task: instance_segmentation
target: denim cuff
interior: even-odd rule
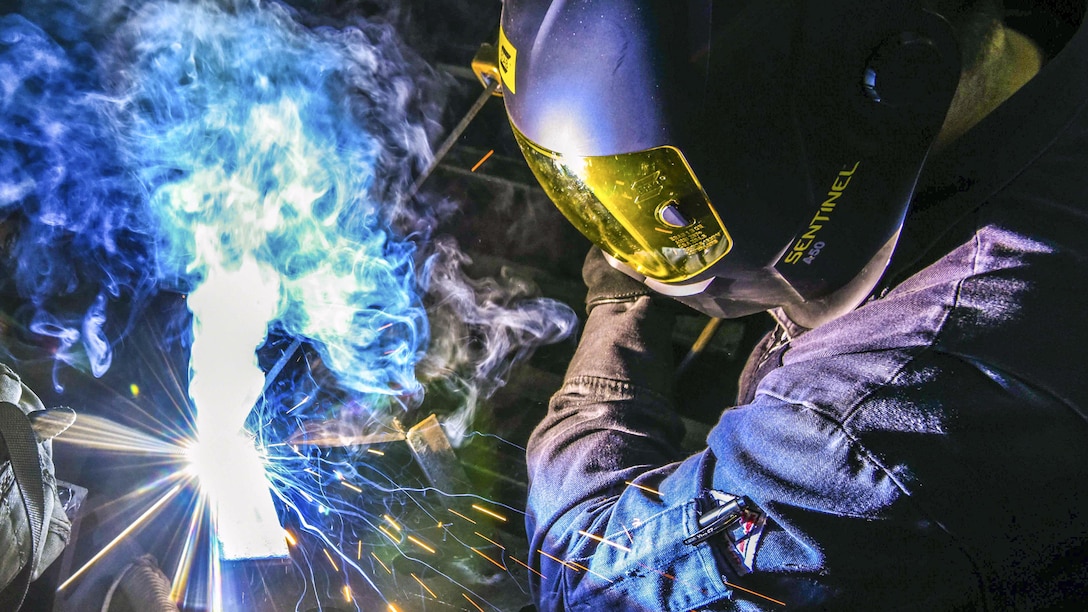
[[[666,397],[671,397],[674,387],[674,369],[671,336],[675,321],[675,315],[671,308],[664,307],[647,295],[631,301],[600,304],[592,310],[585,324],[579,346],[567,371],[567,382],[576,378],[589,377],[630,382],[636,386]]]

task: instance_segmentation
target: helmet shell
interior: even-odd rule
[[[947,113],[960,73],[959,50],[950,24],[915,1],[768,1],[505,0],[501,22],[500,67],[509,119],[520,134],[541,148],[575,156],[619,155],[668,145],[680,149],[732,239],[730,252],[696,277],[677,282],[651,279],[651,286],[715,316],[738,316],[772,307],[816,301],[843,288],[888,255],[903,221],[921,167]],[[629,256],[603,247],[620,263]]]

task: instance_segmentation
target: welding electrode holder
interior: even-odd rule
[[[491,95],[503,97],[503,90],[500,75],[498,57],[498,49],[496,45],[489,43],[482,43],[471,62],[471,69],[485,89],[491,89]]]

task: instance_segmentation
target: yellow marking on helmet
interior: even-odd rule
[[[827,193],[827,199],[823,201],[819,210],[815,213],[804,234],[799,237],[794,244],[790,253],[785,256],[784,263],[793,264],[803,261],[810,264],[820,249],[816,248],[810,257],[805,257],[806,251],[816,243],[818,234],[826,222],[830,221],[838,199],[842,196],[860,165],[859,160],[849,170],[845,169],[839,172],[830,189]]]
[[[512,94],[516,94],[516,73],[517,51],[516,47],[509,42],[504,31],[500,26],[499,37],[498,59],[500,79],[505,90]]]

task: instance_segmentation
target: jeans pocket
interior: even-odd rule
[[[697,530],[696,504],[691,500],[668,508],[648,518],[641,518],[629,508],[620,517],[618,508],[608,521],[608,533],[581,532],[562,568],[569,610],[629,610],[633,611],[692,610],[720,600],[729,593],[722,579],[719,563],[710,547],[705,544],[693,546],[683,542],[686,537]]]

